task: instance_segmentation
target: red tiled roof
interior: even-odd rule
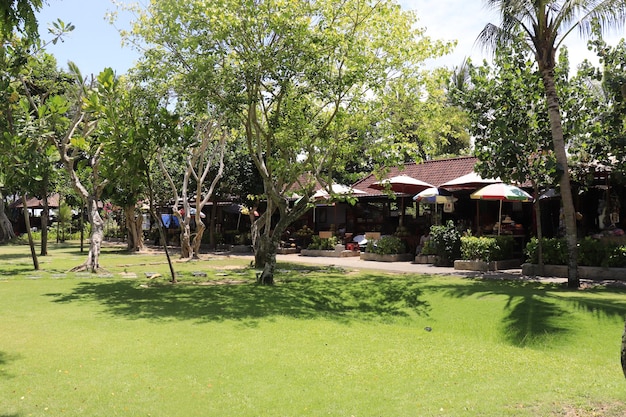
[[[478,160],[474,157],[460,157],[447,159],[426,161],[421,163],[407,163],[402,168],[392,167],[387,175],[388,178],[403,174],[437,186],[456,178],[474,171],[474,166]],[[384,191],[377,190],[369,187],[375,182],[379,180],[372,174],[353,184],[353,188],[366,192],[368,196],[373,196],[384,195]]]

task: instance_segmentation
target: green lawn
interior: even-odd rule
[[[182,282],[174,286],[167,282],[167,266],[162,255],[130,255],[113,248],[106,248],[100,261],[109,273],[96,276],[64,272],[85,260],[75,246],[53,247],[49,256],[41,259],[42,271],[33,272],[27,246],[0,246],[0,417],[45,416],[357,416],[622,416],[626,414],[626,381],[619,365],[619,350],[626,312],[626,290],[600,287],[574,291],[557,286],[529,282],[485,280],[443,276],[390,275],[282,264],[274,288],[254,285],[254,272],[242,258],[210,258],[197,262],[175,263]],[[148,280],[145,272],[160,272],[164,277]]]

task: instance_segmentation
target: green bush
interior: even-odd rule
[[[608,258],[607,245],[600,242],[596,239],[587,237],[579,241],[578,250],[578,264],[582,266],[607,266]]]
[[[366,248],[366,252],[378,254],[383,255],[395,254],[399,254],[406,253],[406,247],[403,241],[399,238],[395,236],[382,236],[381,239],[368,241]]]
[[[612,249],[609,254],[607,265],[609,267],[615,267],[626,268],[626,245],[612,245]]]
[[[587,237],[579,241],[578,250],[578,265],[585,266],[620,267],[626,267],[626,246],[614,243],[610,243],[599,241],[590,237]],[[567,245],[565,240],[553,238],[549,239],[542,239],[543,247],[543,258],[544,264],[561,265],[566,265],[568,258]],[[538,240],[534,237],[527,245],[525,250],[527,262],[536,264],[538,261]]]
[[[340,242],[337,237],[333,236],[329,238],[321,238],[318,236],[311,236],[311,242],[306,249],[315,250],[334,250],[335,246]]]
[[[430,246],[434,253],[434,254],[438,256],[438,265],[452,265],[455,260],[461,258],[461,234],[455,227],[453,221],[448,221],[446,225],[435,226],[431,226],[430,231]]]
[[[511,259],[514,246],[514,239],[510,236],[484,237],[465,236],[461,238],[461,257],[465,260],[480,260],[488,262],[507,259]]]
[[[566,265],[568,257],[567,246],[565,239],[559,238],[542,238],[542,248],[544,264],[561,265]],[[527,260],[527,262],[536,264],[538,261],[538,238],[532,238],[526,246],[525,252]]]

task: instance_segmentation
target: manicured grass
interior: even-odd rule
[[[626,290],[601,287],[576,291],[541,283],[471,279],[447,276],[390,275],[282,264],[274,287],[257,286],[247,260],[236,257],[226,259],[214,257],[198,262],[176,263],[182,283],[169,285],[164,255],[131,255],[106,247],[101,264],[110,273],[98,277],[64,272],[84,259],[75,246],[56,247],[42,260],[42,271],[32,271],[27,247],[0,247],[0,413],[1,417],[34,416],[438,416],[620,416],[626,414],[626,383],[619,364],[619,349],[626,311]],[[146,279],[145,271],[162,273],[162,278]]]

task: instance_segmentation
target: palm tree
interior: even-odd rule
[[[560,183],[569,258],[568,265],[568,287],[578,288],[580,284],[577,269],[577,238],[575,212],[572,196],[566,150],[559,104],[555,85],[554,72],[557,51],[565,39],[572,31],[577,30],[583,35],[591,34],[593,21],[598,22],[603,30],[623,26],[626,18],[626,0],[485,0],[488,7],[499,11],[502,25],[487,24],[479,36],[478,41],[493,52],[498,45],[507,44],[513,41],[521,30],[529,47],[534,54],[544,85],[554,149],[560,173]]]

